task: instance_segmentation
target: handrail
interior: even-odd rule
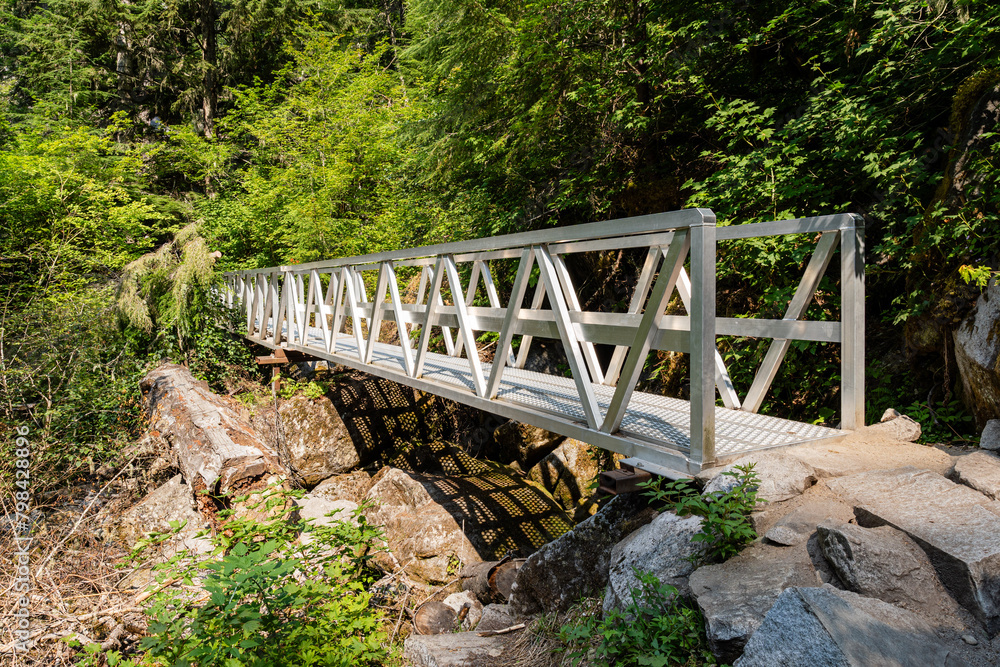
[[[757,412],[793,339],[830,342],[842,345],[841,392],[843,429],[855,429],[864,420],[864,259],[863,220],[849,213],[717,228],[713,212],[702,208],[667,213],[293,265],[227,272],[225,303],[244,312],[247,337],[272,346],[292,346],[364,368],[371,367],[385,319],[395,322],[400,341],[394,348],[401,358],[400,381],[422,382],[432,328],[441,327],[448,356],[466,359],[474,398],[489,401],[504,401],[497,393],[508,368],[523,369],[534,337],[559,339],[565,350],[589,434],[603,446],[623,436],[622,424],[650,349],[690,353],[690,439],[684,455],[697,467],[715,460],[715,397],[717,388],[726,407]],[[816,249],[782,320],[715,317],[716,242],[787,234],[817,235]],[[599,312],[583,310],[565,262],[565,254],[643,247],[647,253],[627,312]],[[718,335],[758,336],[774,339],[749,391],[741,402],[715,344]],[[841,251],[841,322],[802,320],[837,248]],[[508,302],[502,305],[489,262],[500,259],[518,260]],[[488,369],[474,353],[476,332],[497,332],[497,354]],[[420,269],[417,294],[402,299],[395,270],[402,265]],[[681,297],[687,315],[663,314],[675,292]],[[369,300],[362,273],[376,270],[375,291]],[[610,362],[602,362],[595,345],[615,346]],[[536,266],[540,277],[527,306],[529,275]],[[481,282],[490,306],[472,305]],[[441,291],[445,281],[456,298],[445,305]],[[467,285],[457,269],[461,264],[472,264]],[[596,388],[603,385],[614,392],[599,399]],[[517,356],[512,351],[513,336],[522,336]]]

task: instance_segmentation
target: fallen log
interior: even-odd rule
[[[268,478],[275,476],[288,479],[289,472],[272,449],[261,441],[250,426],[203,382],[196,379],[185,366],[165,364],[147,374],[140,384],[146,400],[146,410],[149,420],[149,436],[161,440],[176,453],[178,465],[186,481],[200,499],[206,490],[213,494],[238,493],[264,487]]]

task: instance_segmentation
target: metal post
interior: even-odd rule
[[[715,359],[716,253],[716,221],[714,215],[706,215],[701,222],[691,225],[691,276],[690,345],[690,459],[697,465],[708,465],[715,460]]]
[[[850,214],[841,228],[841,289],[842,293],[841,336],[841,396],[842,416],[841,429],[853,430],[865,424],[865,288],[864,221],[861,216]]]

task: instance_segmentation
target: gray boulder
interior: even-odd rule
[[[405,640],[403,658],[414,667],[473,667],[489,660],[503,660],[508,639],[504,636],[482,637],[476,632],[460,632],[431,635],[412,635]]]
[[[441,586],[452,580],[457,563],[471,564],[481,560],[476,548],[466,535],[462,525],[445,506],[432,496],[423,476],[394,468],[384,468],[376,477],[366,497],[375,505],[365,513],[368,523],[385,527],[385,541],[389,551],[378,553],[376,563],[387,573],[403,570],[415,583],[427,586]]]
[[[652,573],[663,583],[674,586],[683,592],[687,590],[687,578],[695,568],[691,560],[701,551],[702,543],[692,542],[691,538],[701,531],[702,520],[697,517],[682,518],[671,512],[665,512],[656,517],[652,522],[632,532],[612,549],[609,570],[609,579],[604,600],[604,613],[614,609],[621,609],[632,600],[633,591],[641,586],[635,570]]]
[[[985,427],[989,421],[1000,417],[1000,375],[996,370],[1000,347],[1000,338],[993,334],[1000,315],[1000,286],[990,285],[977,300],[975,310],[955,331],[953,335],[955,356],[959,372],[961,396],[966,407],[975,415],[978,426]]]
[[[291,471],[306,485],[313,485],[333,475],[346,472],[358,466],[361,462],[358,452],[343,421],[333,404],[325,395],[313,400],[300,393],[289,399],[280,401],[277,414],[281,418],[276,421],[274,407],[268,407],[256,413],[252,421],[254,428],[264,442],[286,457]]]
[[[515,615],[524,616],[545,612],[563,612],[582,597],[599,594],[607,586],[611,553],[616,544],[639,527],[649,523],[656,515],[640,494],[624,494],[615,497],[597,513],[554,540],[535,551],[517,572],[509,604]]]
[[[955,465],[954,476],[960,482],[995,500],[1000,500],[1000,457],[991,453],[982,451],[977,451],[967,455],[958,457]]]
[[[938,640],[933,629],[925,620],[913,613],[878,600],[839,590],[828,585],[821,588],[788,588],[782,593],[769,612],[760,627],[747,644],[743,654],[733,667],[904,667],[954,667],[962,663],[949,659],[950,650]]]
[[[456,617],[462,619],[459,629],[463,631],[468,631],[476,628],[481,621],[483,615],[484,607],[474,595],[467,591],[463,591],[449,595],[441,602],[455,611]]]
[[[694,571],[689,580],[690,589],[705,619],[708,642],[712,652],[724,662],[730,662],[738,656],[746,643],[758,628],[783,590],[792,586],[802,587],[821,586],[821,581],[812,564],[806,545],[791,547],[778,547],[758,542],[751,545],[740,554],[721,564],[704,566]]]
[[[981,435],[980,442],[980,447],[985,450],[992,451],[996,451],[1000,450],[1000,419],[989,419],[986,423]]]
[[[477,632],[501,630],[509,627],[515,624],[515,620],[507,604],[495,604],[487,604],[483,609],[481,618],[478,624],[475,628]]]
[[[737,483],[734,477],[722,473],[734,470],[737,465],[755,464],[754,471],[759,476],[758,500],[768,502],[778,502],[787,500],[801,494],[816,481],[815,471],[809,465],[790,455],[782,452],[765,451],[742,456],[722,468],[714,468],[698,476],[702,479],[709,478],[703,492],[704,495],[732,490]]]
[[[965,486],[956,484],[938,474],[909,467],[893,470],[872,471],[830,481],[830,488],[854,504],[859,525],[870,527],[890,525],[906,533],[927,553],[944,585],[961,604],[975,615],[992,637],[1000,631],[1000,538],[1000,504]]]
[[[927,555],[905,534],[889,526],[870,528],[845,523],[841,524],[825,524],[818,527],[819,543],[825,558],[846,588],[862,595],[875,598],[916,613],[940,625],[958,629],[964,628],[961,609],[941,584]]]
[[[322,497],[318,497],[307,494],[297,501],[299,518],[310,519],[313,526],[328,526],[336,522],[345,521],[354,521],[353,512],[358,508],[357,504],[348,500],[338,500],[332,501]],[[300,537],[300,541],[304,544],[308,544],[313,540],[311,532],[303,532]]]

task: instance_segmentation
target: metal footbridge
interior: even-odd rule
[[[283,348],[352,368],[624,454],[634,466],[661,474],[683,477],[753,451],[842,437],[864,421],[864,227],[860,216],[845,214],[719,227],[710,209],[688,210],[295,265],[226,272],[223,303],[241,312],[247,338],[271,349]],[[782,320],[716,317],[716,244],[792,233],[816,245]],[[796,422],[757,413],[793,340],[840,344],[840,429]],[[566,264],[567,255],[623,250],[646,254],[629,305],[611,313],[584,309]],[[689,354],[690,401],[635,391],[648,355],[656,349]],[[718,336],[762,337],[773,340],[749,390],[740,398],[715,343]],[[813,321],[802,319],[837,251],[840,259],[840,321]],[[559,340],[568,362],[570,378],[525,369],[533,339]],[[680,298],[685,315],[664,314],[675,294]],[[494,276],[508,276],[509,291],[495,281]]]

